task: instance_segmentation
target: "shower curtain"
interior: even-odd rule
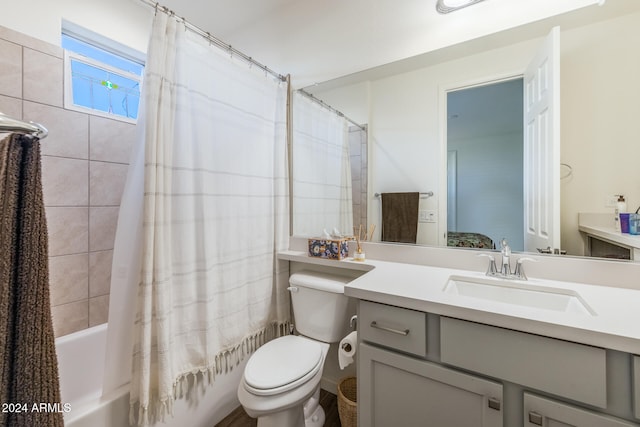
[[[351,169],[349,153],[348,124],[346,119],[300,93],[294,91],[293,102],[293,139],[292,146],[293,168],[292,172],[293,234],[298,236],[321,237],[324,229],[330,233],[335,229],[344,234],[349,235],[353,233],[353,211]]]
[[[216,375],[226,372],[265,341],[288,332],[289,299],[286,287],[288,264],[277,260],[276,253],[288,247],[288,193],[286,127],[286,84],[229,56],[167,14],[155,14],[144,81],[141,119],[138,124],[139,141],[134,153],[121,206],[114,253],[109,323],[108,354],[134,353],[130,363],[110,361],[105,387],[113,389],[129,380],[122,365],[131,367],[131,419],[143,425],[171,414],[173,401],[181,395],[181,390],[199,380],[211,381]]]

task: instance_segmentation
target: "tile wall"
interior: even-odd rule
[[[357,228],[361,223],[364,230],[368,230],[367,215],[367,176],[368,172],[367,163],[367,131],[359,128],[355,126],[351,126],[349,130],[350,158],[352,181],[353,215],[353,225]]]
[[[49,131],[49,135],[42,143],[43,188],[49,234],[49,262],[52,312],[56,336],[64,335],[106,322],[108,314],[112,252],[121,195],[126,177],[130,150],[135,137],[135,126],[124,122],[63,109],[63,52],[61,48],[0,26],[0,111],[15,118],[42,123]]]

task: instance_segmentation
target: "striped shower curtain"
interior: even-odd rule
[[[109,326],[110,342],[117,340],[133,325],[134,331],[128,342],[133,346],[131,389],[131,419],[142,425],[172,414],[173,402],[194,379],[204,377],[208,381],[227,371],[267,340],[286,332],[289,318],[286,263],[277,261],[276,252],[288,248],[288,191],[286,129],[286,84],[225,54],[166,13],[157,13],[154,21],[143,90],[142,117],[138,124],[139,139],[123,197],[114,252],[113,277]],[[136,314],[123,313],[114,298]],[[120,317],[127,317],[132,323],[117,327]],[[136,301],[135,306],[126,303],[127,295]],[[125,289],[113,290],[121,282],[125,282]]]
[[[292,146],[293,168],[292,172],[293,196],[293,235],[313,237],[321,237],[324,230],[331,233],[336,229],[343,234],[349,235],[353,233],[353,214],[352,187],[347,120],[343,117],[298,92],[294,92],[293,101],[293,139]]]

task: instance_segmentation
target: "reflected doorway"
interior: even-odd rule
[[[514,251],[524,251],[523,136],[523,78],[509,80],[447,92],[447,153],[455,152],[455,160],[449,158],[449,166],[453,166],[453,170],[448,169],[447,180],[456,187],[448,189],[447,207],[455,207],[454,212],[448,212],[448,232],[481,234],[489,237],[499,249],[499,241],[505,237]]]

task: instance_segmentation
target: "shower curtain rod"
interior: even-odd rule
[[[0,112],[0,133],[8,132],[25,134],[36,137],[43,140],[48,134],[48,130],[43,126],[37,123],[31,121],[27,122],[12,118]]]
[[[307,92],[303,89],[298,89],[297,91],[304,95],[313,101],[319,104],[340,116],[345,118],[349,122],[354,125],[358,127],[362,130],[366,130],[366,127],[356,122],[345,115],[340,111],[332,107],[313,95]]]
[[[183,17],[178,16],[175,12],[153,0],[139,0],[143,3],[154,8],[157,12],[159,11],[175,17],[182,21],[185,26],[185,28],[205,38],[208,42],[229,53],[233,56],[239,57],[243,60],[251,65],[254,65],[275,77],[281,81],[286,81],[286,77],[253,59],[253,58],[234,48],[229,44],[226,43],[188,21]]]

